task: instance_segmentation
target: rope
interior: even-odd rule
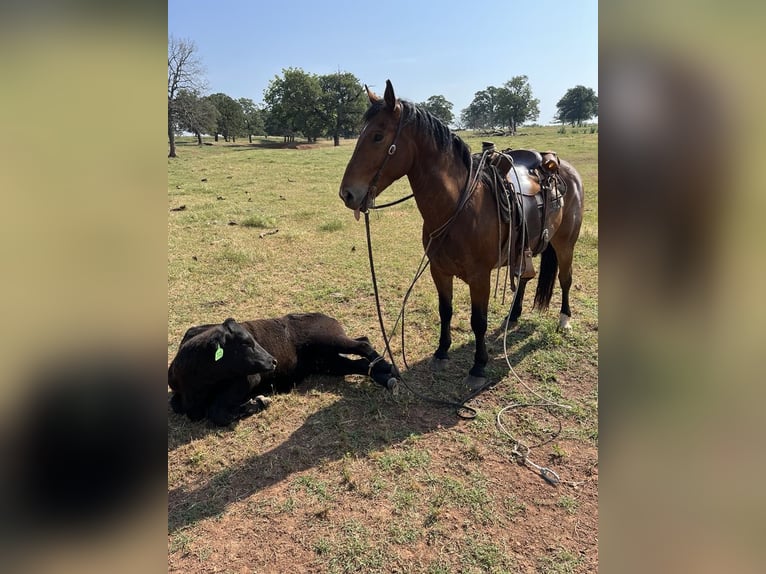
[[[489,155],[492,151],[484,151],[475,169],[471,163],[464,188],[455,211],[449,219],[429,234],[429,240],[424,250],[423,256],[413,279],[405,295],[401,308],[391,332],[395,332],[398,322],[402,320],[402,354],[405,367],[409,370],[409,366],[406,361],[406,356],[404,336],[404,320],[406,303],[417,281],[422,275],[429,264],[428,254],[433,241],[445,234],[473,195]],[[430,397],[419,392],[410,386],[400,372],[400,381],[412,394],[424,401],[440,405],[456,407],[456,414],[460,417],[466,419],[474,419],[478,412],[472,407],[465,404],[493,385],[489,382],[475,390],[463,402],[458,402]],[[386,351],[391,361],[392,365],[396,366],[393,354],[390,348],[389,337],[386,332],[382,314],[373,257],[369,218],[369,210],[364,210],[368,253],[379,324],[384,341]],[[374,185],[382,170],[382,165],[373,179],[370,189],[374,189]],[[396,202],[404,201],[407,197]],[[391,145],[394,150],[396,145]],[[388,157],[383,162],[384,166]]]
[[[559,475],[554,471],[548,468],[536,464],[528,457],[531,447],[515,437],[508,430],[502,422],[501,418],[503,413],[511,409],[517,408],[540,407],[547,406],[544,404],[535,404],[513,403],[499,410],[496,417],[496,423],[499,429],[507,435],[514,443],[512,454],[520,464],[526,464],[537,470],[544,479],[552,485],[556,485],[561,482]],[[558,430],[547,440],[541,442],[533,446],[541,446],[550,442],[559,435],[562,429],[562,425],[560,419],[554,415],[558,424]],[[523,449],[523,453],[518,449]]]
[[[514,444],[511,455],[520,463],[535,469],[544,480],[553,486],[564,483],[575,487],[583,482],[562,481],[559,475],[551,469],[537,464],[530,458],[531,447],[514,436],[502,422],[502,414],[514,408],[541,408],[558,407],[569,411],[571,406],[548,400],[525,384],[512,367],[508,354],[507,339],[510,316],[510,311],[505,323],[503,342],[504,356],[510,372],[523,387],[542,402],[535,403],[513,403],[504,407],[497,412],[496,425]],[[401,308],[390,333],[394,333],[401,319],[402,325],[401,334],[403,363],[408,371],[405,347],[405,310],[407,302],[416,283],[425,271],[430,263],[428,255],[433,240],[443,235],[449,228],[472,196],[485,165],[487,156],[492,152],[484,151],[475,170],[471,164],[464,190],[455,212],[446,222],[429,234],[429,239],[413,279],[404,296]],[[455,407],[459,418],[472,419],[478,415],[476,409],[465,404],[493,385],[488,383],[473,392],[461,402],[452,401],[430,397],[419,392],[412,387],[398,369],[400,382],[416,397],[426,402],[439,405]],[[369,215],[369,210],[364,210],[368,254],[378,319],[386,351],[394,368],[396,366],[383,320],[372,249]],[[527,231],[520,198],[514,198],[519,209],[522,232],[521,243],[522,257]],[[509,224],[508,267],[512,265],[512,249],[511,242],[513,215],[508,197],[509,216],[511,220]],[[562,427],[561,420],[553,413],[548,411],[557,421],[558,429],[549,439],[533,446],[537,447],[548,443],[561,433]],[[369,209],[380,209],[398,204],[411,198],[414,194],[389,203]],[[369,188],[372,190],[388,158],[387,156]],[[498,266],[501,262],[501,241],[498,233]],[[511,308],[515,306],[520,290],[515,288],[514,299]],[[505,290],[509,274],[507,270],[503,293],[503,304],[505,300]],[[498,226],[500,224],[498,196]],[[495,289],[496,297],[499,268]],[[395,151],[395,144],[391,149]]]
[[[384,341],[386,351],[393,366],[396,368],[394,357],[390,348],[389,339],[386,333],[381,310],[379,294],[374,266],[369,220],[369,214],[365,211],[365,224],[369,259],[376,306],[379,324]],[[411,387],[400,371],[399,374],[399,380],[413,395],[422,400],[434,404],[455,407],[457,415],[461,418],[468,419],[472,419],[476,417],[477,411],[472,407],[465,404],[469,399],[462,402],[451,401],[447,400],[434,398],[423,394]],[[415,282],[422,273],[423,269],[416,276]],[[410,288],[414,286],[414,281]]]
[[[528,392],[538,398],[540,402],[534,403],[512,403],[499,410],[496,417],[496,425],[513,443],[512,455],[520,463],[535,469],[545,481],[554,486],[561,483],[576,487],[584,482],[562,481],[558,474],[550,468],[544,467],[533,462],[529,456],[531,448],[542,446],[553,440],[562,430],[561,420],[548,408],[556,407],[566,410],[571,410],[571,406],[549,400],[529,387],[517,374],[510,362],[507,345],[507,339],[510,320],[510,315],[505,322],[503,341],[504,358],[511,374]],[[505,412],[516,408],[539,408],[546,409],[556,420],[558,424],[558,430],[546,441],[530,446],[515,437],[503,424],[501,418]],[[511,309],[515,306],[520,289],[516,289]],[[526,233],[526,225],[524,225],[522,234]]]

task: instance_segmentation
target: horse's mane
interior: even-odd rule
[[[407,100],[399,100],[402,105],[403,123],[407,124],[412,123],[416,126],[417,130],[430,136],[439,150],[453,153],[457,161],[462,162],[466,169],[470,171],[471,161],[471,152],[469,147],[460,137],[453,133],[447,125],[428,111]],[[365,113],[363,120],[366,123],[381,111],[385,105],[385,101],[381,99],[372,104]]]

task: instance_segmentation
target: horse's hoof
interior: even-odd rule
[[[434,372],[438,372],[442,371],[446,368],[449,363],[449,359],[441,359],[433,357],[431,361],[431,370]]]
[[[463,381],[463,384],[473,391],[476,391],[484,387],[487,383],[487,377],[477,377],[469,374]]]
[[[397,396],[399,392],[399,382],[396,378],[392,377],[386,382],[386,388],[390,391],[393,396]]]
[[[513,330],[518,327],[518,320],[511,320],[507,315],[502,322],[500,328],[504,330]]]
[[[570,317],[562,313],[560,316],[559,324],[557,330],[561,332],[569,332],[572,328],[570,322]]]

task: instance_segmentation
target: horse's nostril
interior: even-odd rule
[[[346,187],[341,193],[341,198],[346,205],[347,206],[353,206],[356,200],[353,193],[350,188]]]

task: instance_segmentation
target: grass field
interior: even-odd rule
[[[522,385],[507,368],[500,321],[511,302],[490,301],[488,344],[491,360],[487,373],[499,383],[472,402],[479,415],[468,422],[457,417],[452,409],[425,404],[403,389],[396,398],[364,377],[314,377],[275,399],[269,409],[228,429],[213,429],[168,412],[168,569],[172,572],[339,572],[515,572],[568,573],[597,571],[598,561],[598,164],[598,134],[583,128],[561,134],[556,127],[524,128],[516,138],[465,136],[474,151],[481,150],[481,139],[491,139],[499,147],[553,149],[578,168],[585,182],[586,216],[575,254],[572,295],[573,332],[563,335],[556,331],[560,293],[557,287],[549,312],[531,312],[535,281],[531,282],[519,328],[507,334],[507,355]],[[336,192],[355,141],[283,147],[279,139],[197,146],[181,137],[177,158],[168,161],[168,361],[188,326],[233,317],[243,320],[317,310],[336,317],[352,337],[365,335],[382,351],[367,258],[364,225],[343,205]],[[456,399],[467,394],[460,383],[473,358],[468,289],[460,280],[455,283],[452,361],[448,369],[433,376],[427,365],[439,337],[436,292],[427,273],[415,287],[406,310],[407,379],[418,389],[439,398]],[[371,215],[376,267],[387,326],[392,325],[422,255],[419,212],[412,201]],[[501,422],[515,435],[531,443],[542,442],[562,424],[554,440],[531,450],[530,459],[557,472],[564,483],[551,487],[531,468],[513,462],[513,441],[496,426],[497,412],[509,403],[539,401],[523,386],[570,408],[521,408],[507,411]],[[383,193],[382,202],[410,192],[405,177]],[[398,335],[392,348],[401,367],[401,346]]]

